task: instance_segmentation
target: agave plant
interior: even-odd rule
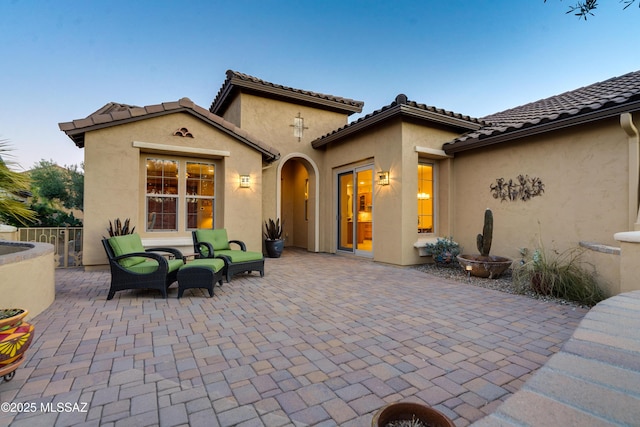
[[[123,224],[120,219],[116,218],[113,223],[109,220],[109,227],[107,230],[110,237],[131,234],[133,234],[135,230],[135,226],[129,230],[130,220],[128,217]]]
[[[280,240],[282,236],[284,221],[281,223],[279,218],[274,221],[271,217],[268,221],[265,221],[265,231],[264,235],[267,240]]]

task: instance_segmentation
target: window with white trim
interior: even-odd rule
[[[171,231],[188,230],[200,228],[213,228],[215,207],[215,167],[213,163],[176,159],[146,158],[146,212],[147,216],[146,231]]]

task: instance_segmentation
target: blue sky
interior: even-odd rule
[[[602,1],[596,15],[585,22],[565,13],[574,0],[421,0],[358,1],[346,0],[286,1],[255,0],[163,1],[76,1],[0,0],[0,95],[0,138],[11,141],[14,159],[26,170],[43,158],[62,165],[81,164],[83,154],[56,124],[85,117],[111,101],[143,106],[187,97],[207,109],[224,81],[227,68],[282,85],[365,101],[363,115],[390,103],[400,92],[417,102],[480,117],[640,69],[638,46],[640,9],[635,5],[624,11],[620,2]]]

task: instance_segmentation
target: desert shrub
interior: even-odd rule
[[[582,248],[572,248],[560,253],[554,251],[548,254],[543,247],[535,250],[530,260],[515,268],[513,272],[513,279],[516,290],[521,293],[532,291],[541,295],[551,295],[555,297],[577,302],[585,305],[592,306],[603,300],[605,296],[595,278],[595,268],[591,265],[582,262],[582,255],[584,251]]]
[[[427,254],[432,256],[434,262],[440,265],[455,265],[457,262],[456,256],[460,254],[460,247],[458,243],[454,241],[452,237],[446,237],[444,238],[437,238],[437,242],[426,244],[425,246]]]

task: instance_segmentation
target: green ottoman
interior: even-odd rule
[[[194,288],[204,288],[208,289],[210,298],[214,295],[214,286],[217,281],[221,286],[225,268],[225,264],[223,260],[215,258],[207,258],[205,259],[196,259],[189,262],[180,268],[177,274],[177,278],[179,287],[178,292],[178,298],[182,297],[184,290]]]

